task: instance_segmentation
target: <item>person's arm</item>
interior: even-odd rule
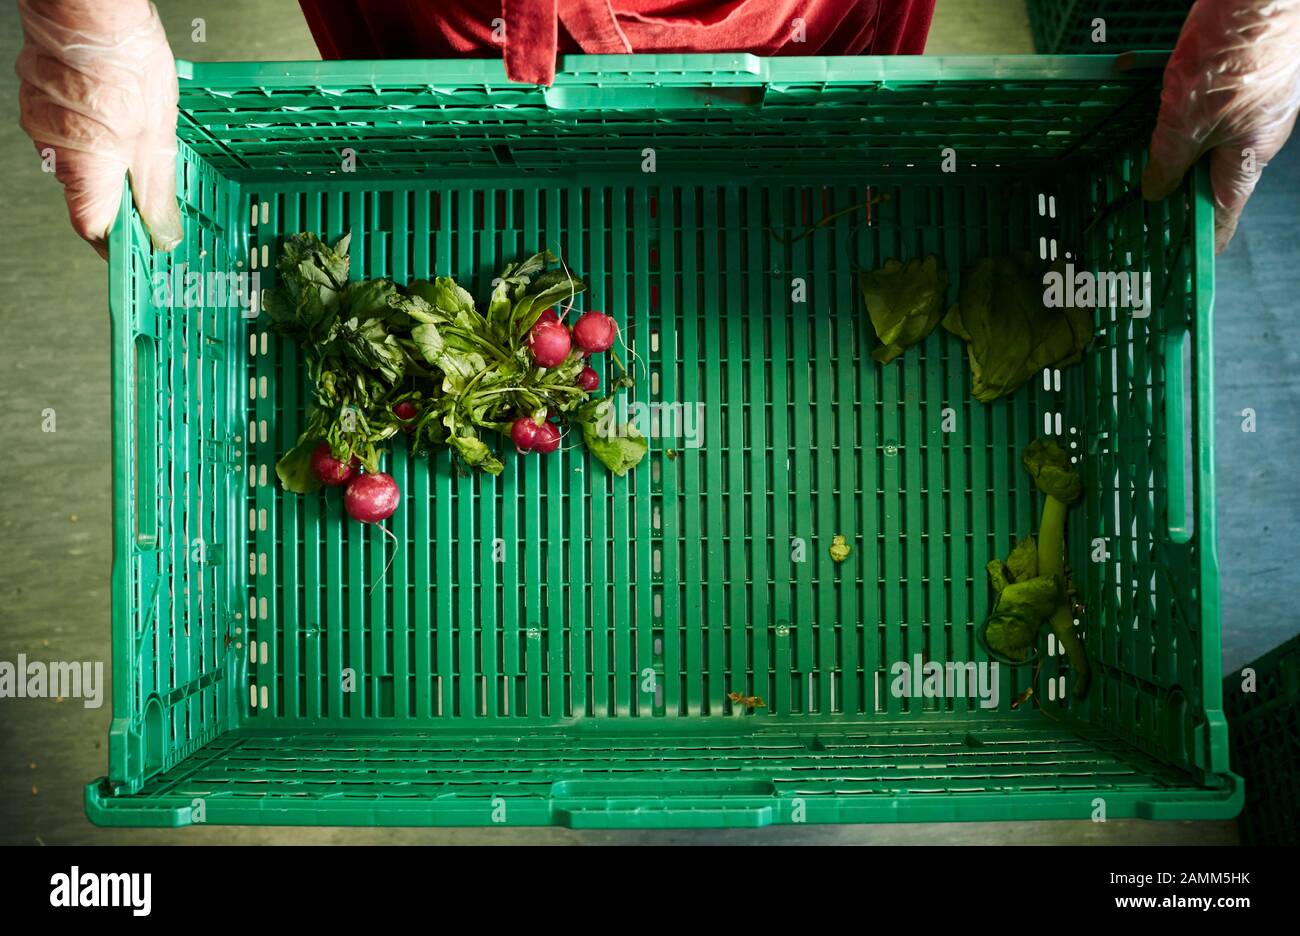
[[[1210,168],[1216,207],[1216,252],[1222,250],[1234,234],[1241,211],[1254,189],[1262,168],[1278,153],[1292,131],[1300,104],[1300,0],[1198,0],[1190,11],[1165,72],[1158,123],[1150,143],[1150,159],[1142,179],[1143,196],[1154,201],[1165,197],[1177,187],[1186,171],[1206,152],[1211,152]]]
[[[52,158],[55,175],[62,184],[74,229],[105,257],[107,235],[114,222],[120,202],[124,174],[129,172],[135,202],[158,249],[170,250],[182,239],[175,184],[177,100],[178,94],[175,64],[159,17],[149,0],[18,0],[25,41],[15,66],[20,82],[21,125],[34,142],[42,159]]]

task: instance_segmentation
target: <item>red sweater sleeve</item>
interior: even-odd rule
[[[505,57],[511,79],[548,84],[553,78],[556,56],[569,52],[609,52],[630,48],[637,52],[746,51],[764,55],[922,54],[930,26],[935,0],[299,0],[323,59]],[[793,39],[790,26],[797,18],[808,22],[808,39]]]

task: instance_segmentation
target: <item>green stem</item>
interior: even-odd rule
[[[449,335],[457,335],[475,344],[492,355],[496,359],[504,363],[509,361],[507,354],[498,346],[480,335],[470,330],[456,326],[447,325],[442,328]]]
[[[1086,650],[1075,629],[1073,622],[1073,614],[1068,606],[1060,605],[1048,621],[1057,640],[1062,646],[1069,662],[1074,671],[1074,682],[1072,693],[1075,698],[1083,698],[1087,693],[1090,681],[1090,670]]]
[[[1056,498],[1048,495],[1045,500],[1041,519],[1037,546],[1038,552],[1038,575],[1062,576],[1064,571],[1064,532],[1068,505]]]
[[[1069,505],[1049,494],[1045,500],[1040,524],[1038,542],[1038,575],[1052,575],[1057,581],[1060,603],[1048,621],[1076,676],[1072,692],[1076,699],[1086,695],[1090,680],[1090,671],[1086,650],[1073,625],[1073,615],[1067,602],[1064,574],[1065,566],[1065,522]]]

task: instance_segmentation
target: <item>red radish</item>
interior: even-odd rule
[[[585,391],[592,392],[598,389],[600,383],[598,374],[588,365],[579,373],[577,381],[578,385]]]
[[[397,418],[407,424],[402,426],[403,431],[409,433],[414,431],[415,427],[412,422],[418,414],[418,410],[412,402],[408,401],[403,401],[396,404],[392,407],[392,411]]]
[[[559,430],[552,422],[544,422],[537,430],[536,438],[532,449],[543,454],[548,454],[558,449],[561,439]]]
[[[376,523],[392,516],[400,501],[400,493],[395,481],[389,474],[381,472],[363,474],[353,479],[344,493],[344,507],[350,517],[362,523]]]
[[[569,355],[571,348],[571,340],[569,331],[560,321],[540,320],[531,328],[529,335],[529,345],[535,361],[541,367],[555,367],[562,363]]]
[[[311,453],[310,462],[311,472],[321,484],[327,486],[341,486],[352,478],[360,464],[359,460],[354,456],[348,464],[334,457],[328,443],[322,443]]]
[[[608,350],[613,346],[617,333],[617,327],[612,317],[597,311],[589,311],[581,316],[573,326],[573,336],[578,346],[586,353],[600,353]]]
[[[512,440],[520,451],[528,451],[533,449],[537,440],[539,427],[530,417],[524,416],[515,420],[512,424],[510,433]]]
[[[549,321],[554,322],[559,321],[559,316],[553,307],[545,310],[538,317],[537,322]]]

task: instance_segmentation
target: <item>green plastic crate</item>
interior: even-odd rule
[[[1173,48],[1194,0],[1026,0],[1031,30],[1036,50],[1045,54],[1111,54],[1134,50],[1165,50]],[[1105,20],[1105,43],[1094,42],[1096,19]]]
[[[1296,636],[1238,671],[1227,674],[1224,681],[1224,701],[1230,729],[1232,769],[1244,778],[1249,792],[1239,822],[1243,844],[1262,845],[1300,844],[1300,636]],[[1246,669],[1253,670],[1252,691],[1244,691]]]
[[[113,718],[107,777],[87,786],[88,815],[105,826],[210,823],[431,825],[710,826],[970,819],[1231,817],[1241,808],[1222,716],[1212,462],[1212,203],[1203,174],[1159,206],[1132,197],[1158,98],[1161,57],[756,59],[750,55],[569,57],[552,89],[509,84],[499,62],[180,64],[185,243],[171,256],[153,252],[128,202],[111,237],[115,517]],[[401,546],[373,594],[392,547],[382,535],[345,520],[336,493],[304,498],[279,493],[272,465],[300,432],[306,388],[296,348],[225,305],[159,306],[156,285],[178,271],[257,271],[269,282],[282,237],[302,229],[351,238],[354,276],[452,274],[482,297],[501,263],[548,245],[588,277],[586,307],[611,311],[644,364],[635,399],[703,406],[702,446],[656,437],[646,461],[619,480],[578,451],[514,460],[500,477],[459,475],[447,455],[417,460],[399,442],[386,461],[405,495],[390,524]],[[956,281],[963,262],[986,252],[1076,250],[1101,266],[1152,270],[1156,301],[1149,319],[1103,309],[1087,361],[988,407],[971,401],[964,347],[941,329],[893,366],[877,366],[853,274],[891,257],[938,252]],[[975,630],[990,610],[984,564],[1036,527],[1039,505],[1018,453],[1057,419],[1082,460],[1088,495],[1072,514],[1070,551],[1089,611],[1081,625],[1096,666],[1095,688],[1084,703],[1064,702],[1065,661],[1048,652],[1036,685],[1042,708],[1010,702],[1032,683],[1028,670],[1000,670],[996,709],[969,698],[899,698],[889,689],[897,661],[983,661]],[[848,562],[833,564],[827,546],[841,532],[855,545]],[[731,706],[730,691],[765,698],[753,713]],[[1085,560],[1098,537],[1110,558]],[[940,171],[952,146],[958,171]]]

